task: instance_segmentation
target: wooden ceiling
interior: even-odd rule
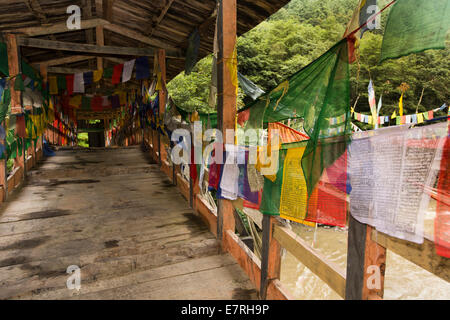
[[[44,40],[45,43],[64,42],[130,48],[130,51],[123,51],[120,55],[109,52],[78,52],[65,49],[60,50],[38,47],[21,47],[21,56],[32,65],[47,64],[50,72],[69,72],[73,70],[84,71],[97,69],[99,57],[106,68],[136,57],[131,48],[149,49],[154,48],[163,48],[167,50],[167,79],[171,79],[184,70],[184,54],[187,47],[187,39],[196,27],[200,30],[201,40],[199,54],[201,58],[212,52],[216,14],[216,0],[80,0],[76,1],[60,0],[0,0],[0,31],[18,33],[25,37]],[[238,35],[245,33],[267,18],[289,2],[289,0],[237,0],[238,12]],[[69,5],[78,5],[82,11],[82,30],[68,31],[65,25],[69,16],[66,12]],[[63,48],[64,44],[57,43],[57,48]]]

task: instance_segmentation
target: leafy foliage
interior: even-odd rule
[[[238,53],[239,71],[267,92],[272,89],[283,80],[299,70],[320,56],[341,38],[359,0],[292,0],[289,4],[264,22],[238,39]],[[373,80],[377,98],[383,93],[383,102],[382,115],[390,115],[396,110],[401,93],[398,88],[402,82],[410,86],[404,97],[405,114],[427,111],[438,107],[449,100],[448,94],[450,69],[449,50],[432,50],[379,64],[381,46],[385,25],[389,11],[387,9],[381,18],[381,29],[365,33],[360,43],[360,61],[351,66],[351,95],[353,104],[360,95],[356,111],[369,114],[369,109],[367,89],[370,79]],[[208,99],[212,60],[210,56],[199,62],[190,75],[186,76],[182,73],[168,84],[170,94],[179,107],[189,111],[212,112],[207,103]],[[240,92],[239,105],[249,101]],[[379,6],[383,7],[390,0],[379,0]],[[423,96],[420,106],[418,105],[423,89]],[[369,127],[359,124],[363,128]]]

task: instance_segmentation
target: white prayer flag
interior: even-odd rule
[[[136,60],[134,59],[124,63],[122,78],[122,82],[124,83],[127,82],[131,79],[135,63]]]
[[[84,74],[82,73],[76,73],[74,76],[74,87],[73,92],[78,93],[83,93],[85,92],[84,79]]]

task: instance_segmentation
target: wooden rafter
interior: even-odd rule
[[[149,37],[143,34],[125,27],[114,24],[108,24],[104,26],[105,30],[111,31],[119,34],[146,44],[152,47],[157,48],[163,48],[169,51],[173,52],[178,51],[180,54],[179,50],[160,41],[152,39]]]
[[[160,14],[155,21],[150,24],[150,29],[148,32],[148,36],[151,38],[153,36],[154,32],[162,21],[175,0],[168,0],[166,4],[163,8]]]
[[[45,61],[34,63],[34,65],[45,66],[49,67],[72,63],[84,61],[95,58],[95,56],[94,56],[75,55],[77,56],[71,56],[60,58]]]
[[[103,19],[104,19],[110,22],[113,22],[113,12],[114,0],[103,0],[102,3],[102,7]]]
[[[48,73],[59,74],[73,74],[92,71],[95,71],[88,68],[76,68],[58,67],[48,67],[48,70],[47,68]]]
[[[114,55],[141,56],[154,56],[155,50],[151,48],[118,47],[112,46],[102,46],[67,42],[48,40],[39,39],[31,38],[20,38],[18,42],[22,46],[30,47],[53,50],[57,50],[75,52],[80,52],[95,55]]]
[[[72,32],[72,30],[68,30],[66,22],[57,23],[49,26],[41,27],[31,27],[16,29],[8,31],[8,30],[2,31],[5,33],[11,33],[22,34],[31,37],[55,34],[68,32]],[[109,23],[107,20],[101,19],[96,18],[94,19],[82,20],[81,25],[81,29],[85,29],[94,28],[99,25],[104,25]]]
[[[103,46],[105,45],[104,40],[104,30],[103,26],[97,26],[96,29],[96,44],[99,46]],[[97,69],[99,69],[99,70],[104,68],[104,62],[102,57],[97,57]]]
[[[37,17],[40,22],[41,25],[45,25],[48,24],[48,20],[47,16],[40,6],[38,0],[23,0],[23,1],[27,6],[34,16]]]

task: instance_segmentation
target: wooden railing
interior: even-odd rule
[[[42,142],[42,138],[39,138],[37,145],[33,142],[31,147],[27,150],[28,154],[25,160],[24,156],[24,162],[23,166],[15,166],[8,176],[6,172],[6,167],[7,163],[5,159],[0,162],[0,170],[2,174],[0,176],[0,202],[3,202],[7,200],[8,196],[18,189],[22,186],[27,172],[34,168],[37,164],[43,157]],[[23,152],[25,153],[25,149]]]
[[[447,281],[450,281],[450,260],[436,254],[433,240],[426,238],[422,245],[394,238],[374,230],[369,226],[358,222],[349,215],[347,269],[345,270],[328,259],[324,254],[313,248],[291,230],[283,225],[278,217],[263,215],[257,210],[245,209],[246,216],[262,229],[262,255],[261,260],[252,252],[231,228],[223,231],[222,248],[233,257],[247,274],[258,290],[262,299],[294,299],[280,281],[281,257],[281,249],[284,248],[322,280],[343,299],[354,300],[374,300],[383,299],[384,293],[384,275],[386,267],[386,250],[390,250],[426,270]],[[144,142],[150,149],[150,153],[156,161],[160,163],[162,169],[173,183],[177,185],[181,193],[205,222],[213,234],[217,237],[220,223],[226,225],[217,218],[217,213],[200,194],[198,186],[194,185],[182,177],[179,166],[172,166],[166,159],[165,151],[158,152],[155,147],[164,150],[163,144],[159,144],[160,139],[159,134],[152,130],[146,130],[144,134]],[[373,278],[378,276],[378,281],[372,282]],[[233,223],[226,222],[227,225],[235,226]]]

